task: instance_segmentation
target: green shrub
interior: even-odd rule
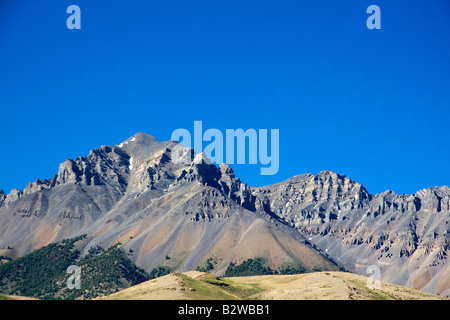
[[[140,283],[151,278],[144,270],[136,266],[128,257],[124,250],[117,244],[105,250],[99,246],[90,248],[85,256],[80,259],[80,253],[73,244],[86,236],[81,236],[76,238],[64,240],[58,243],[53,243],[36,250],[25,256],[11,261],[0,266],[0,286],[2,293],[20,295],[45,299],[86,299],[109,294]],[[81,289],[67,289],[66,282],[69,276],[66,271],[70,265],[76,265],[80,267],[81,275]],[[153,273],[152,277],[164,273],[165,269]]]
[[[264,266],[264,262],[261,258],[249,259],[245,261],[240,265],[236,265],[231,262],[225,273],[226,278],[227,277],[249,276],[256,275],[262,275],[273,274],[273,271],[269,268]]]

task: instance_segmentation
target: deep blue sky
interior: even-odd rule
[[[64,159],[86,156],[90,150],[104,144],[116,145],[140,130],[167,141],[178,127],[192,130],[194,120],[202,120],[204,129],[280,129],[280,170],[276,176],[259,176],[259,165],[233,165],[237,175],[254,187],[284,180],[296,174],[333,170],[363,184],[373,194],[389,189],[399,193],[412,193],[423,188],[450,184],[450,0],[406,1],[243,0],[85,1],[0,0],[0,188],[8,192],[14,187],[22,189],[31,181],[53,177]],[[381,8],[381,30],[370,30],[366,28],[367,6],[375,4]],[[66,7],[76,3],[81,9],[81,30],[68,30]]]

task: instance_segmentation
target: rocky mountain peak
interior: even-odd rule
[[[235,176],[234,171],[228,164],[224,163],[223,163],[219,165],[220,173],[221,171],[222,176],[229,176],[230,178],[234,178]]]
[[[141,132],[139,132],[134,135],[116,146],[117,147],[124,151],[135,160],[142,160],[148,157],[158,151],[164,147],[171,145],[171,142],[161,142],[157,141],[155,137]]]
[[[425,288],[428,292],[450,292],[450,288],[445,277],[447,255],[450,248],[450,187],[434,187],[421,190],[413,194],[397,194],[390,190],[374,195],[369,194],[365,187],[349,178],[331,171],[323,171],[315,175],[306,174],[293,177],[283,182],[261,188],[253,188],[257,201],[264,204],[265,211],[271,211],[292,225],[323,251],[334,257],[348,269],[358,273],[364,273],[368,265],[380,264],[384,270],[383,276],[385,280],[403,284],[408,283],[419,289]]]
[[[436,212],[438,213],[444,211],[450,211],[450,188],[446,186],[441,187],[433,187],[421,190],[414,194],[417,203],[420,203],[420,210],[427,212]]]
[[[55,186],[57,178],[57,176],[49,180],[47,179],[42,180],[38,179],[34,182],[28,184],[25,188],[23,192],[24,195],[34,193],[41,190],[49,189],[54,186]]]
[[[193,260],[188,258],[186,266],[195,268],[201,259],[211,257],[210,244],[220,232],[228,235],[223,226],[229,225],[231,230],[238,230],[243,223],[250,227],[255,219],[263,219],[277,229],[281,224],[312,245],[338,260],[350,271],[363,272],[367,266],[380,262],[383,267],[394,271],[386,272],[385,279],[403,284],[421,280],[422,272],[427,279],[444,272],[450,243],[450,187],[427,188],[410,195],[397,194],[389,190],[372,196],[364,186],[343,175],[327,170],[314,174],[301,174],[276,184],[252,189],[238,178],[231,167],[224,163],[217,166],[209,161],[203,153],[196,154],[193,149],[188,149],[184,161],[174,161],[173,157],[181,145],[174,141],[160,142],[150,135],[138,133],[116,146],[102,146],[91,151],[87,156],[67,160],[60,164],[57,174],[52,179],[36,180],[21,191],[15,188],[7,195],[0,189],[0,249],[12,245],[15,256],[19,256],[32,248],[66,236],[92,232],[95,244],[110,245],[120,240],[137,252],[136,260],[144,261],[149,268],[158,261],[166,261],[165,256],[172,255],[175,244],[180,245],[179,252],[194,250]],[[253,242],[248,252],[253,253],[253,243],[265,243],[265,237],[271,232],[254,232],[259,238]],[[198,235],[208,236],[207,240],[197,243],[186,241],[192,237],[194,228]],[[175,238],[179,235],[183,237],[167,246],[157,243]],[[428,283],[428,290],[436,290],[437,279]],[[443,282],[441,291],[450,291],[450,286]],[[198,246],[203,248],[202,254],[197,256]],[[209,222],[217,230],[208,229]],[[275,244],[269,244],[266,249],[273,248]]]
[[[5,196],[2,204],[0,199],[0,206],[5,206],[7,207],[10,203],[14,202],[22,197],[23,193],[24,192],[18,189],[14,188],[13,188],[9,194]]]
[[[306,221],[310,222],[323,223],[327,221],[335,220],[343,217],[343,212],[367,207],[369,202],[372,197],[362,185],[343,175],[328,170],[322,171],[316,175],[308,174],[299,175],[289,179],[284,182],[260,188],[253,188],[254,193],[260,202],[264,203],[265,211],[270,211],[281,217],[289,217],[290,222],[296,224]]]
[[[345,176],[337,173],[333,171],[329,170],[324,170],[322,171],[321,171],[316,175],[313,177],[317,180],[334,180],[345,179]]]

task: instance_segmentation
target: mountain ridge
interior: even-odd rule
[[[97,246],[106,248],[118,242],[124,243],[125,249],[133,252],[132,258],[134,262],[148,271],[160,265],[166,265],[179,270],[192,270],[213,256],[215,260],[215,272],[225,272],[230,263],[240,263],[250,258],[263,257],[273,269],[285,265],[302,265],[309,269],[319,266],[325,269],[339,268],[324,255],[304,243],[304,238],[279,218],[277,222],[269,215],[255,210],[255,199],[247,185],[243,184],[230,167],[224,164],[218,167],[204,160],[194,161],[197,156],[191,151],[191,161],[187,163],[177,163],[171,160],[173,150],[180,144],[173,141],[160,142],[148,135],[140,133],[115,146],[103,146],[90,152],[88,156],[69,159],[60,164],[57,174],[51,180],[39,181],[29,184],[24,192],[18,192],[16,198],[9,197],[0,208],[0,254],[14,258],[25,255],[33,249],[67,238],[87,234],[88,244],[84,250]]]
[[[450,189],[446,187],[433,187],[421,190],[412,195],[396,194],[390,190],[376,195],[371,195],[360,185],[352,182],[345,177],[327,171],[315,176],[304,175],[296,179],[261,188],[254,188],[253,192],[271,206],[270,210],[287,221],[319,248],[334,258],[348,270],[361,274],[367,274],[366,268],[374,264],[380,266],[383,280],[435,293],[449,295],[450,279],[447,270],[447,253],[450,241]]]
[[[363,185],[345,176],[329,170],[320,171],[317,175],[308,173],[297,175],[283,181],[263,187],[251,187],[241,181],[227,164],[215,165],[190,149],[188,164],[172,162],[172,152],[180,145],[174,141],[159,142],[152,136],[142,133],[138,133],[118,144],[91,150],[88,156],[69,159],[60,164],[58,172],[52,179],[38,180],[27,185],[24,191],[13,189],[10,194],[0,193],[0,220],[2,227],[0,239],[0,254],[13,257],[24,255],[31,249],[81,233],[89,233],[92,246],[108,247],[120,241],[135,252],[133,261],[149,269],[165,263],[181,270],[191,270],[213,257],[218,263],[213,267],[217,274],[223,273],[231,262],[238,263],[257,256],[251,253],[263,252],[270,265],[277,266],[288,263],[301,263],[312,269],[315,263],[330,267],[336,262],[353,272],[365,275],[368,265],[381,265],[383,280],[445,295],[450,294],[450,273],[446,271],[447,255],[450,245],[450,219],[446,213],[450,211],[450,188],[446,186],[425,188],[413,194],[398,194],[389,190],[372,196]],[[312,260],[304,259],[306,252],[311,253]],[[261,251],[254,243],[261,244],[265,249]]]
[[[237,277],[228,277],[220,278],[210,274],[196,271],[180,273],[174,273],[157,278],[106,296],[97,298],[99,300],[149,300],[160,299],[183,300],[305,300],[443,300],[444,298],[422,292],[417,290],[387,283],[381,283],[379,289],[368,289],[367,284],[367,277],[350,273],[338,272],[320,272],[291,275],[268,275]]]
[[[0,189],[0,207],[5,204],[12,202],[18,199],[23,195],[34,193],[41,190],[51,188],[57,184],[61,184],[71,177],[65,177],[67,167],[71,167],[73,172],[75,163],[83,161],[99,151],[110,149],[111,151],[116,152],[123,150],[132,156],[124,157],[128,160],[132,158],[137,160],[149,153],[153,153],[162,149],[179,145],[178,142],[171,140],[160,142],[153,136],[142,132],[137,132],[133,136],[114,146],[101,145],[100,148],[91,150],[87,157],[79,157],[75,160],[67,159],[59,165],[58,173],[50,179],[38,179],[34,182],[28,183],[23,191],[17,188],[13,188],[7,195],[4,190]],[[298,174],[279,182],[268,185],[257,187],[250,187],[256,189],[288,183],[292,180],[305,176],[314,177],[319,177],[329,175],[335,175],[350,179],[354,184],[356,182],[342,174],[329,170],[321,170],[317,174],[307,173]],[[429,187],[421,189],[411,194],[401,193],[396,193],[395,191],[388,189],[380,193],[375,194],[369,193],[363,185],[356,183],[364,189],[368,196],[372,197],[387,194],[392,194],[400,196],[409,196],[430,191],[450,190],[447,185]],[[235,177],[233,169],[223,162],[219,168],[224,165],[224,172],[230,171],[233,178]],[[240,182],[239,178],[236,179]]]

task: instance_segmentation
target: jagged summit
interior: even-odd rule
[[[123,145],[126,145],[131,142],[135,142],[135,144],[144,145],[149,144],[157,140],[155,137],[146,133],[140,132],[138,132],[118,145],[119,147],[123,147]]]
[[[389,282],[406,285],[438,294],[450,294],[450,279],[447,272],[448,268],[447,258],[450,248],[450,190],[447,186],[427,188],[410,195],[398,194],[390,190],[374,195],[369,194],[363,186],[344,176],[329,171],[325,171],[315,175],[308,174],[296,176],[283,182],[261,188],[251,188],[257,199],[265,204],[265,210],[272,212],[290,223],[319,248],[339,261],[347,270],[364,274],[368,266],[375,265],[381,266],[383,279]]]
[[[157,138],[145,133],[139,132],[134,135],[116,146],[124,151],[131,156],[136,160],[143,159],[169,145],[174,145],[174,142],[167,141],[165,142],[160,142],[155,139]]]
[[[173,161],[174,150],[181,145],[174,141],[159,142],[152,136],[142,133],[138,133],[119,144],[91,150],[88,156],[69,159],[60,164],[57,175],[49,180],[39,180],[29,184],[24,192],[17,190],[5,197],[0,198],[0,255],[18,257],[49,243],[87,233],[89,241],[83,252],[87,252],[90,246],[108,247],[118,242],[124,243],[125,249],[133,252],[132,260],[148,271],[162,264],[167,264],[182,271],[194,269],[214,256],[216,273],[223,273],[231,262],[239,263],[250,258],[263,257],[273,269],[287,265],[303,265],[310,269],[320,265],[323,269],[337,269],[336,265],[313,249],[302,243],[304,237],[259,206],[249,187],[240,181],[229,166],[224,164],[218,167],[208,161],[202,153],[196,154],[189,148],[187,161]]]
[[[251,188],[240,180],[229,165],[223,163],[217,166],[206,160],[203,153],[195,154],[194,150],[188,149],[186,161],[173,161],[174,153],[181,145],[175,141],[157,141],[154,137],[144,133],[138,133],[119,144],[91,150],[88,156],[64,161],[53,178],[32,182],[23,190],[14,189],[7,195],[0,190],[0,255],[21,256],[42,245],[87,233],[89,246],[107,247],[119,241],[134,252],[133,261],[148,270],[159,265],[168,263],[182,270],[193,269],[213,256],[217,263],[214,272],[222,273],[231,262],[235,263],[262,255],[275,268],[284,263],[302,263],[312,268],[316,265],[332,266],[325,257],[336,259],[348,270],[364,273],[368,265],[382,263],[384,280],[425,289],[434,293],[450,293],[450,277],[445,273],[450,246],[450,188],[445,186],[424,189],[410,195],[396,194],[389,190],[373,196],[364,186],[345,176],[329,170],[322,171],[317,174],[305,173],[268,186]],[[305,244],[311,244],[323,251],[319,254]]]

